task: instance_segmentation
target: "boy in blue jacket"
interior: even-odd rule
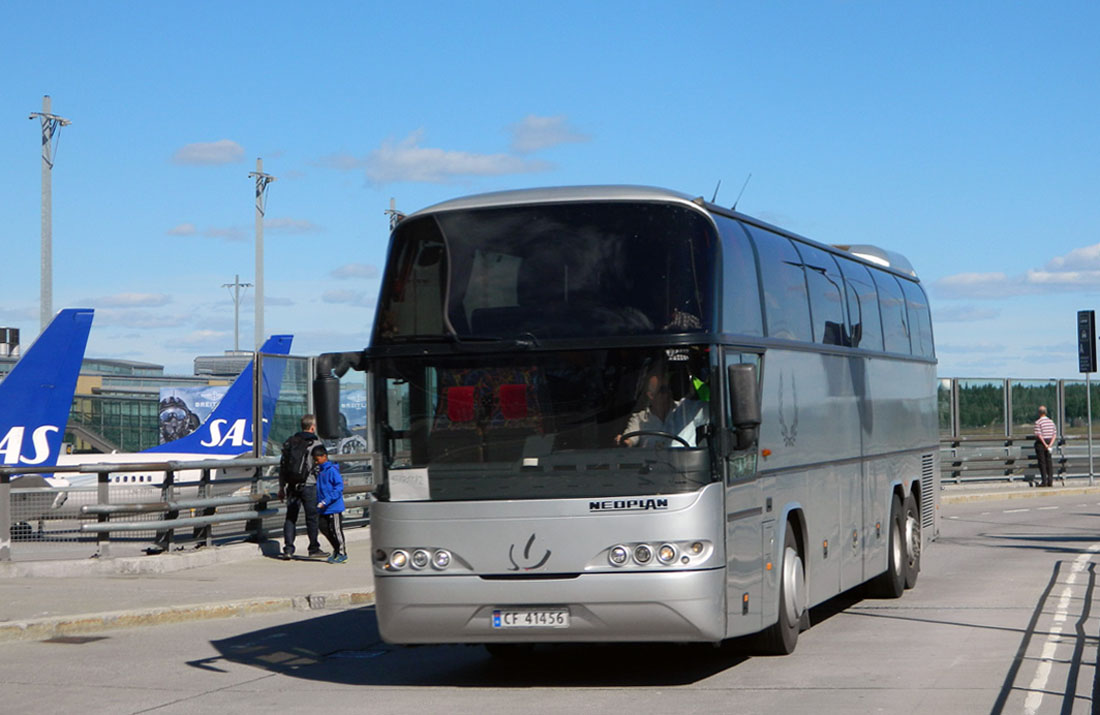
[[[311,455],[315,464],[317,487],[318,509],[320,516],[320,529],[332,546],[332,553],[326,560],[330,563],[344,564],[348,559],[343,530],[343,514],[345,507],[343,496],[343,481],[338,465],[328,460],[327,450],[323,444],[319,444],[311,449]]]

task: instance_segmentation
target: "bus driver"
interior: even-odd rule
[[[707,423],[707,404],[701,400],[685,398],[674,401],[667,376],[663,374],[651,374],[646,383],[647,408],[631,414],[623,432],[614,438],[617,445],[632,447],[672,447],[696,447],[696,429]],[[662,436],[654,432],[678,436],[682,441]],[[632,434],[640,431],[646,434]]]

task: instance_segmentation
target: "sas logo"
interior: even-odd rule
[[[31,434],[29,447],[33,452],[33,456],[24,456],[24,439],[26,431],[26,426],[12,426],[0,441],[0,452],[3,464],[10,465],[20,464],[35,465],[45,462],[50,457],[49,434],[61,432],[58,426],[47,425],[36,427]]]
[[[209,438],[201,441],[200,444],[205,447],[221,447],[229,444],[235,447],[251,447],[253,443],[250,438],[249,419],[241,418],[234,421],[229,429],[223,433],[223,429],[230,421],[222,418],[212,420],[209,426]]]

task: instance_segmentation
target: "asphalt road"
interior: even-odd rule
[[[124,630],[52,642],[10,642],[0,649],[0,689],[3,712],[159,713],[272,712],[307,709],[334,712],[408,713],[475,712],[483,715],[524,711],[543,713],[629,712],[633,714],[707,712],[765,713],[1089,713],[1095,696],[1098,624],[1093,603],[1100,548],[1100,501],[1095,494],[945,505],[940,539],[927,550],[918,586],[899,600],[866,599],[850,593],[813,610],[813,627],[802,634],[795,654],[784,657],[754,657],[738,646],[557,646],[538,650],[528,659],[495,660],[477,647],[392,648],[379,641],[371,607],[305,611]]]

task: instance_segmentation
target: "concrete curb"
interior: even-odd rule
[[[100,559],[56,560],[13,562],[0,562],[0,578],[32,577],[49,578],[78,577],[82,576],[160,574],[222,563],[236,562],[261,556],[278,554],[279,542],[270,540],[259,544],[251,543],[235,544],[148,556],[149,555]]]
[[[48,639],[61,636],[85,635],[109,630],[213,619],[256,615],[291,610],[313,610],[373,604],[375,595],[372,590],[340,590],[293,597],[261,597],[213,603],[160,607],[88,614],[48,617],[0,623],[0,642]]]
[[[1011,500],[1053,496],[1092,495],[1100,495],[1100,485],[1096,486],[1077,486],[1042,488],[1029,487],[1021,488],[1008,488],[1000,490],[987,490],[977,491],[948,489],[941,492],[941,504],[960,504],[993,500]]]

